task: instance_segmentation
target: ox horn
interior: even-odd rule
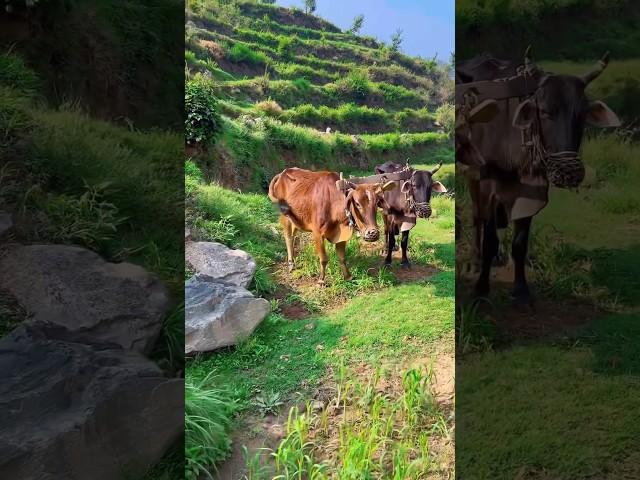
[[[441,167],[442,166],[442,162],[440,162],[431,172],[432,175],[436,173]]]
[[[606,52],[593,68],[588,72],[584,75],[582,77],[583,82],[587,85],[601,74],[607,66],[609,62],[609,56],[610,56],[609,52]]]
[[[531,54],[532,46],[530,45],[529,44],[525,51],[524,56],[524,62],[525,68],[528,68],[531,64],[532,63]]]

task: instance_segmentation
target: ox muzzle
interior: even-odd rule
[[[413,208],[417,216],[417,217],[425,219],[430,217],[432,213],[432,209],[429,202],[415,202]]]

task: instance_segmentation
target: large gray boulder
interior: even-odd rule
[[[165,378],[159,368],[137,352],[102,344],[85,344],[48,339],[56,333],[48,330],[60,327],[39,325],[36,329],[21,326],[0,342],[0,477],[10,479],[67,480],[107,480],[137,478],[161,458],[165,451],[179,439],[183,431],[184,385],[182,380]]]
[[[185,258],[187,265],[191,269],[203,279],[234,285],[246,288],[250,284],[256,269],[256,263],[248,253],[241,250],[234,250],[216,242],[186,242],[185,247]]]
[[[127,263],[108,263],[96,253],[80,247],[60,245],[31,245],[27,246],[16,246],[2,252],[0,260],[0,288],[8,290],[30,314],[29,324],[61,327],[56,329],[49,329],[61,338],[78,342],[82,341],[111,343],[141,352],[149,352],[159,335],[168,306],[168,295],[164,287],[157,278],[139,266]]]
[[[251,293],[244,288],[234,285],[212,282],[206,277],[197,276],[190,279],[185,285],[185,353],[209,351],[236,344],[250,335],[270,311],[270,304],[266,299],[254,297]]]

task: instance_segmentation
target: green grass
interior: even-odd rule
[[[626,467],[638,473],[632,453],[640,447],[633,417],[640,387],[637,377],[637,364],[634,345],[637,341],[637,316],[631,317],[603,319],[591,334],[600,344],[595,347],[578,346],[569,349],[545,345],[518,347],[504,351],[471,356],[458,363],[456,376],[457,406],[457,449],[456,464],[459,475],[472,479],[513,479],[520,471],[531,474],[544,472],[548,478],[566,479],[601,478],[608,474],[617,479],[615,472]],[[627,359],[628,373],[609,374],[601,373],[600,362],[604,363],[620,353]],[[623,332],[634,334],[620,341]],[[619,329],[626,324],[626,330]]]
[[[240,408],[251,409],[254,396],[259,392],[276,392],[285,397],[297,391],[307,391],[325,377],[328,366],[337,367],[338,358],[349,363],[364,362],[372,364],[413,357],[416,351],[428,351],[438,342],[450,335],[453,329],[454,273],[453,223],[439,221],[453,216],[452,202],[444,196],[433,199],[435,219],[420,221],[413,231],[409,255],[415,265],[433,265],[441,271],[425,281],[397,285],[393,271],[376,274],[383,258],[362,252],[355,238],[349,245],[347,255],[349,265],[355,278],[351,283],[342,281],[333,248],[329,247],[330,259],[326,288],[305,287],[305,279],[313,281],[318,271],[317,259],[310,244],[297,256],[298,268],[292,276],[304,281],[294,294],[274,305],[275,309],[250,338],[236,348],[210,355],[200,355],[188,363],[187,371],[189,378],[202,378],[213,371],[222,384],[232,385]],[[284,241],[278,236],[273,236],[271,229],[276,217],[265,196],[236,193],[214,185],[202,185],[196,189],[195,211],[205,219],[227,217],[235,233],[225,241],[231,246],[243,248],[257,256],[258,271],[268,273],[284,255]],[[279,310],[280,303],[294,300],[306,305],[313,313],[304,321],[288,321]],[[323,308],[340,297],[348,301],[343,307],[327,312]],[[429,299],[430,308],[426,310],[410,300],[418,296]]]
[[[185,379],[185,478],[189,480],[197,480],[201,474],[208,473],[210,466],[225,458],[231,447],[229,432],[236,406],[229,392],[215,383],[215,379],[209,376],[197,381]]]
[[[434,375],[431,369],[416,368],[401,372],[402,385],[392,396],[379,390],[380,379],[391,374],[378,367],[366,382],[342,366],[338,370],[337,386],[331,399],[318,411],[314,411],[309,403],[303,412],[297,406],[290,409],[286,426],[285,437],[271,453],[271,461],[265,466],[258,455],[248,462],[249,478],[266,479],[269,473],[283,479],[307,478],[314,479],[340,478],[347,479],[369,478],[420,479],[426,475],[451,473],[451,469],[443,468],[439,462],[449,460],[445,455],[452,455],[452,448],[447,452],[432,451],[430,443],[433,437],[444,437],[450,446],[450,420],[436,400],[432,384]],[[335,458],[327,458],[322,444],[329,441],[338,442]]]
[[[168,286],[175,303],[182,295],[183,261],[181,228],[183,223],[181,208],[183,192],[171,180],[181,175],[182,138],[173,133],[133,131],[91,118],[74,106],[55,110],[30,101],[11,87],[25,83],[15,76],[3,80],[12,86],[0,86],[0,128],[5,140],[1,145],[2,153],[10,161],[2,167],[3,183],[0,192],[2,202],[21,212],[20,220],[29,219],[24,234],[29,241],[79,244],[92,249],[112,261],[129,261],[140,264],[160,277]],[[164,323],[163,332],[153,356],[165,368],[171,371],[180,370],[183,361],[181,321],[174,304]],[[25,147],[16,147],[16,139],[28,140]],[[151,218],[149,212],[163,211],[161,218]]]
[[[614,58],[637,58],[637,50],[632,46],[638,43],[638,30],[634,27],[639,17],[635,2],[628,0],[491,0],[483,2],[466,0],[456,2],[456,33],[458,48],[456,52],[458,58],[467,58],[483,51],[489,51],[498,56],[503,55],[511,56],[523,51],[534,38],[534,58],[586,61],[609,50]]]

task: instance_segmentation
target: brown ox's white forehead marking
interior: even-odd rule
[[[367,188],[366,193],[367,197],[370,202],[372,202],[371,193],[372,192],[368,189]]]

